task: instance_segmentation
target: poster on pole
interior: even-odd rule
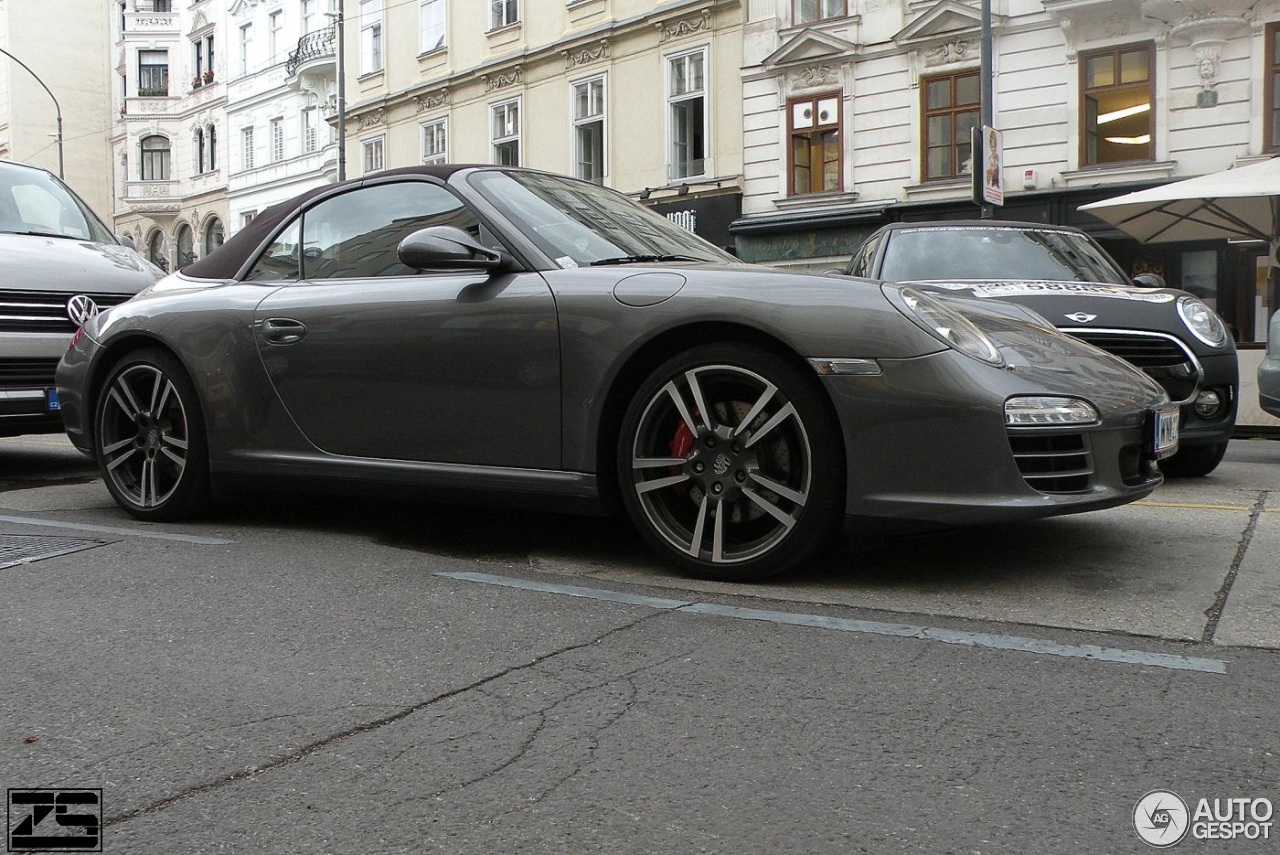
[[[980,177],[982,202],[993,205],[1003,205],[1004,194],[1002,176],[1002,133],[991,127],[981,126],[981,168]]]

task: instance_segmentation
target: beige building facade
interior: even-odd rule
[[[491,0],[482,3],[452,0],[345,0],[346,136],[347,176],[353,177],[399,166],[437,162],[510,163],[579,176],[667,207],[697,229],[696,206],[718,201],[726,240],[728,219],[740,212],[742,182],[741,81],[743,5],[737,0],[690,0],[664,3],[642,0]]]
[[[29,0],[0,0],[0,48],[9,55],[0,54],[0,157],[59,172],[58,112],[62,118],[62,172],[65,181],[109,224],[113,203],[109,138],[111,133],[109,54],[109,6],[98,0],[60,0],[56,15],[77,25],[58,27],[56,37],[51,38],[50,5]]]

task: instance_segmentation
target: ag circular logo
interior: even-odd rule
[[[1188,832],[1190,815],[1186,802],[1175,793],[1165,790],[1154,790],[1143,796],[1136,804],[1133,814],[1134,828],[1143,841],[1157,848],[1171,847],[1181,842]]]

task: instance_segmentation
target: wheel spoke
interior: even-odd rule
[[[745,447],[750,448],[758,441],[781,424],[787,419],[796,415],[795,407],[790,403],[788,403],[776,413],[758,430],[753,432],[746,442]]]
[[[118,378],[109,393],[110,397],[130,420],[136,419],[140,415],[141,410],[123,376]]]
[[[757,471],[750,472],[752,481],[792,502],[797,505],[803,507],[807,500],[807,494],[793,490],[763,475]]]
[[[659,468],[684,465],[687,461],[685,458],[674,457],[664,458],[637,458],[633,458],[632,465],[633,469]]]
[[[702,390],[697,378],[696,370],[688,370],[685,375],[691,396],[698,412],[701,416],[704,423],[708,429],[715,429],[711,419],[712,414],[705,401]],[[697,434],[697,426],[691,425],[692,430]]]
[[[125,440],[103,449],[103,454],[109,458],[113,452],[122,448],[129,447],[128,451],[114,459],[110,459],[107,465],[108,470],[114,471],[118,467],[129,459],[138,452],[137,448],[131,446],[132,440]]]
[[[141,503],[145,508],[156,505],[157,487],[157,473],[154,461],[144,459],[139,484],[139,488]]]
[[[704,494],[698,512],[697,519],[688,552],[692,557],[697,557],[700,553],[710,502],[709,495]]]
[[[152,413],[158,417],[163,410],[173,389],[173,384],[161,375],[157,375],[156,385],[153,389],[153,393],[152,397],[153,401]],[[161,389],[161,381],[163,381],[163,388]]]
[[[767,405],[773,398],[777,391],[777,387],[771,383],[767,383],[766,387],[749,412],[732,432],[732,437],[736,438],[749,427],[763,411]]]
[[[650,492],[679,484],[689,480],[689,475],[685,473],[636,483],[637,492],[643,495]]]
[[[789,515],[757,493],[753,490],[744,488],[742,492],[746,497],[759,507],[768,513],[780,522],[786,530],[790,530],[797,521],[795,517]]]
[[[176,464],[180,469],[185,466],[186,462],[185,457],[179,455],[167,448],[162,448],[159,452]]]
[[[714,519],[713,530],[712,560],[715,564],[724,562],[724,526],[725,512],[724,503],[719,503]]]
[[[696,436],[698,432],[698,427],[686,403],[683,399],[674,381],[670,381],[664,386],[664,390],[672,400],[682,419],[692,433]]]

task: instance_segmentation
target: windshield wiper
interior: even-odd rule
[[[27,236],[35,236],[66,239],[77,240],[83,240],[83,238],[76,237],[72,235],[34,230],[26,231],[3,231],[3,233]]]
[[[591,262],[591,266],[616,265],[651,262],[686,261],[702,261],[703,259],[687,255],[675,254],[639,254],[635,255],[623,256],[601,259]]]

